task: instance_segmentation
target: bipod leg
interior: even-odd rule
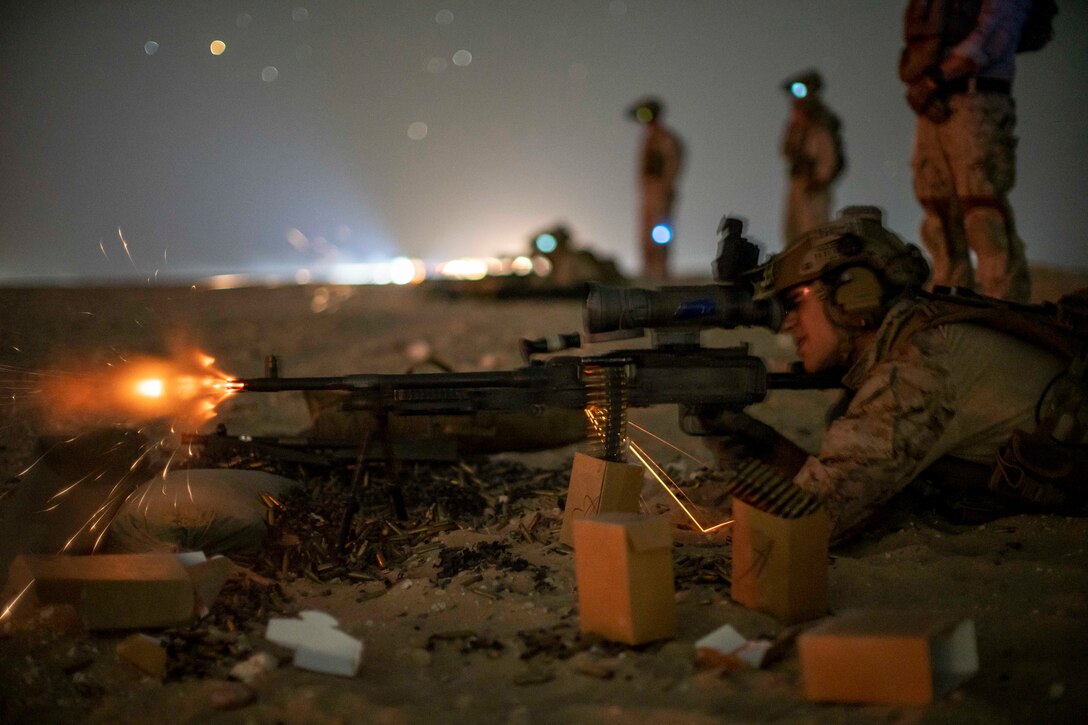
[[[360,509],[359,490],[360,477],[363,476],[367,450],[369,445],[370,433],[365,431],[360,450],[356,460],[356,464],[349,487],[349,499],[341,523],[338,536],[338,549],[342,554],[346,549],[354,517]],[[364,486],[367,481],[364,477]]]
[[[396,457],[388,429],[388,413],[383,410],[377,417],[377,432],[381,437],[384,455],[389,467],[390,481],[386,486],[386,490],[389,494],[394,513],[398,521],[405,521],[409,518],[402,489],[395,481],[399,480],[401,469],[400,463]]]

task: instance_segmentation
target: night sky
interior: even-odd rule
[[[409,255],[430,259],[523,252],[532,233],[559,221],[569,225],[578,239],[636,272],[635,158],[641,131],[624,113],[638,97],[653,93],[666,100],[666,120],[685,140],[689,162],[681,183],[674,268],[683,273],[709,273],[718,221],[726,212],[747,218],[749,234],[772,251],[780,247],[784,165],[777,149],[789,106],[779,83],[799,70],[815,66],[825,75],[827,102],[843,119],[849,166],[836,194],[836,206],[871,202],[887,209],[889,225],[913,242],[920,218],[908,171],[914,123],[896,76],[903,2],[875,0],[215,0],[0,0],[0,280],[184,279],[212,274],[290,269]],[[1032,262],[1088,271],[1088,98],[1083,80],[1088,61],[1088,2],[1061,1],[1054,42],[1039,53],[1020,55],[1015,92],[1019,114],[1019,178],[1012,200]],[[216,39],[227,45],[218,57],[209,48]]]

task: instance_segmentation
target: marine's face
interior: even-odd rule
[[[784,293],[789,310],[782,328],[793,336],[798,354],[806,372],[818,372],[847,363],[847,346],[844,332],[831,323],[823,302],[828,290],[822,283],[817,283],[798,285]]]

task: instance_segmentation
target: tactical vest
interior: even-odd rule
[[[1088,288],[1062,297],[1058,302],[1041,305],[1020,305],[978,296],[970,292],[924,295],[911,318],[902,325],[890,347],[894,350],[907,343],[916,332],[946,324],[961,323],[978,324],[1011,335],[1059,356],[1068,362],[1068,367],[1049,384],[1036,406],[1037,428],[1032,432],[1017,430],[1000,449],[988,485],[991,491],[1010,502],[1027,503],[1033,510],[1083,514],[1088,506],[1088,397]]]

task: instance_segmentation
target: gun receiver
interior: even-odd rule
[[[719,252],[713,266],[716,284],[650,290],[591,286],[583,308],[585,328],[590,341],[642,336],[651,328],[653,345],[648,349],[628,349],[587,356],[560,355],[541,360],[533,356],[581,347],[582,337],[576,333],[520,342],[526,366],[507,371],[394,374],[361,374],[336,377],[280,378],[274,356],[266,360],[266,377],[236,379],[228,385],[237,392],[336,391],[343,393],[341,410],[370,412],[380,416],[466,415],[484,411],[542,411],[548,409],[586,409],[608,457],[619,456],[618,448],[625,439],[627,408],[671,404],[679,406],[682,430],[695,435],[711,433],[700,422],[725,409],[738,410],[764,399],[769,388],[826,388],[841,385],[837,379],[794,373],[769,373],[763,361],[749,354],[747,344],[725,348],[708,348],[701,346],[700,331],[714,327],[762,326],[777,331],[783,319],[783,310],[775,299],[757,300],[747,273],[757,265],[759,249],[741,235],[742,222],[727,217],[720,226]]]

